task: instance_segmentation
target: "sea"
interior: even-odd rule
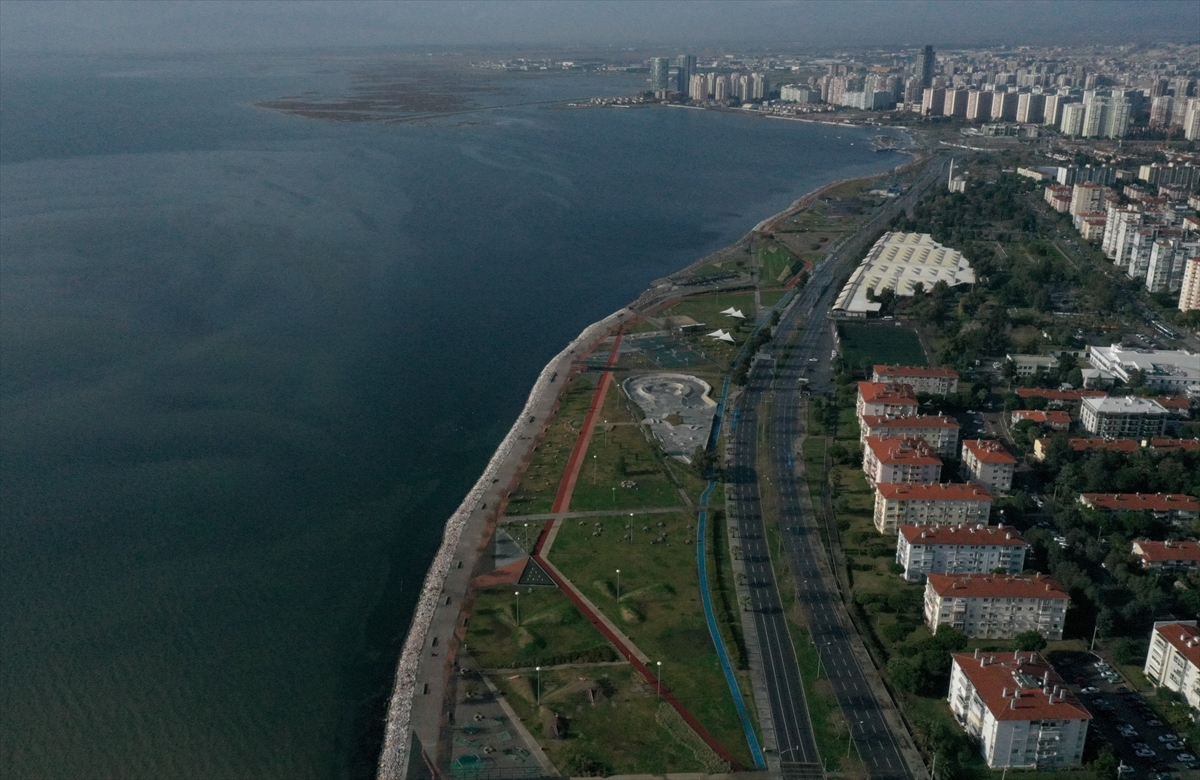
[[[831,180],[885,171],[907,158],[869,150],[872,131],[675,108],[554,110],[539,102],[628,93],[643,89],[645,74],[538,73],[485,75],[504,88],[485,97],[491,110],[414,123],[320,121],[255,106],[282,96],[351,89],[360,54],[259,54],[0,56],[0,777],[37,779],[164,778],[364,778],[373,775],[396,658],[442,528],[512,423],[541,367],[584,327],[634,299],[649,283],[730,242],[807,191]]]

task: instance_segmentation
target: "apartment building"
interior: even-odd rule
[[[917,393],[945,395],[957,392],[959,381],[958,371],[948,368],[929,368],[923,367],[875,365],[873,369],[872,382],[877,383],[908,385]]]
[[[1036,631],[1049,640],[1061,640],[1065,616],[1069,603],[1069,594],[1057,580],[1047,575],[989,575],[928,573],[926,577],[924,604],[924,619],[931,632],[935,634],[940,626],[950,626],[973,638],[1006,639],[1028,631]]]
[[[1200,498],[1184,494],[1099,493],[1082,493],[1077,501],[1087,508],[1110,513],[1125,512],[1150,512],[1156,519],[1179,523],[1184,523],[1200,519]]]
[[[929,444],[919,437],[903,437],[889,438],[867,437],[864,443],[864,457],[863,470],[872,486],[891,483],[935,483],[939,481],[943,463]]]
[[[1071,199],[1071,188],[1063,185],[1050,185],[1045,188],[1044,199],[1057,213],[1067,213],[1070,211]]]
[[[1149,649],[1143,673],[1156,687],[1165,687],[1183,695],[1190,707],[1200,710],[1200,631],[1195,620],[1187,621],[1165,621],[1155,622],[1152,630]]]
[[[856,406],[856,414],[860,420],[865,416],[901,417],[916,415],[919,404],[911,387],[907,385],[883,383],[859,382]]]
[[[1081,422],[1086,431],[1094,435],[1107,438],[1135,438],[1139,439],[1163,435],[1169,413],[1161,404],[1149,399],[1127,396],[1125,397],[1084,399],[1081,406]]]
[[[1073,186],[1071,203],[1069,213],[1074,217],[1084,213],[1095,213],[1104,211],[1105,203],[1105,197],[1108,193],[1108,189],[1101,184],[1090,183],[1078,183]]]
[[[999,570],[1012,575],[1020,574],[1023,569],[1028,546],[1019,532],[1011,526],[990,526],[979,523],[952,525],[899,525],[895,562],[904,568],[903,576],[906,581],[914,583],[922,582],[928,574],[989,574]]]
[[[1180,311],[1188,311],[1200,309],[1200,257],[1194,257],[1187,260],[1181,283],[1181,289],[1178,307]]]
[[[860,420],[860,441],[864,446],[867,437],[887,438],[908,437],[921,437],[943,458],[953,459],[957,456],[960,427],[956,420],[945,415],[900,417],[884,417],[872,415],[864,415]]]
[[[964,440],[962,454],[962,470],[967,480],[984,486],[992,493],[1005,493],[1011,490],[1013,478],[1017,462],[1007,451],[1000,442],[992,440]]]
[[[979,741],[982,753],[990,768],[1052,769],[1080,766],[1091,715],[1052,667],[1037,653],[990,654],[977,650],[973,653],[953,654],[948,702],[955,718],[965,731]]]
[[[1158,541],[1146,539],[1137,539],[1132,543],[1131,553],[1140,560],[1143,569],[1159,571],[1184,571],[1200,568],[1200,544],[1196,540]]]
[[[1069,429],[1071,422],[1070,416],[1066,411],[1058,410],[1014,410],[1011,414],[1011,421],[1013,425],[1026,420],[1030,421],[1041,427],[1056,431],[1065,431]]]
[[[880,483],[875,486],[874,523],[877,530],[885,534],[895,533],[900,525],[929,526],[961,524],[988,524],[992,500],[991,495],[979,485],[952,483],[895,483]]]
[[[1058,390],[1043,388],[1016,388],[1014,392],[1023,400],[1039,397],[1046,400],[1048,409],[1077,409],[1085,398],[1103,398],[1108,394],[1100,390]]]

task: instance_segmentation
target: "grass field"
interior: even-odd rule
[[[787,294],[788,290],[782,289],[771,289],[760,291],[760,300],[762,305],[769,308],[774,306]]]
[[[560,408],[542,441],[534,453],[529,466],[509,501],[506,515],[538,514],[550,511],[570,453],[574,445],[595,391],[595,381],[598,374],[583,373],[572,376],[562,397]]]
[[[762,282],[767,284],[784,282],[790,275],[791,267],[796,258],[789,250],[777,243],[761,244],[757,249],[757,256],[760,269],[759,277]]]
[[[631,541],[622,541],[629,517],[588,519],[582,527],[575,521],[563,522],[550,556],[554,563],[649,656],[653,666],[662,661],[663,680],[678,698],[743,765],[752,765],[745,737],[704,620],[700,598],[695,541],[695,515],[683,512],[676,514],[635,517]],[[592,536],[596,521],[603,523],[602,536]],[[621,569],[619,604],[617,600],[617,569]],[[670,543],[652,543],[664,533]]]
[[[481,668],[514,668],[567,663],[592,663],[619,660],[616,651],[558,588],[546,587],[523,588],[504,586],[483,590],[476,595],[467,629],[466,647]],[[517,623],[518,603],[520,619]]]
[[[846,368],[852,370],[865,370],[869,373],[872,364],[893,364],[919,366],[926,366],[925,355],[915,332],[906,327],[896,327],[890,324],[877,326],[843,324],[838,326],[840,338],[841,358]]]

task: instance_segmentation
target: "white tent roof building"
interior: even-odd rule
[[[897,296],[912,297],[916,283],[921,283],[927,292],[939,281],[945,281],[948,286],[975,283],[975,273],[961,252],[936,243],[928,234],[888,232],[878,240],[852,275],[837,297],[833,309],[835,315],[864,318],[868,312],[878,312],[882,305],[868,300],[868,291],[878,293],[887,288],[893,289]]]

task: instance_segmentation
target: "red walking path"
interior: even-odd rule
[[[717,739],[710,734],[699,721],[673,694],[669,688],[660,684],[657,677],[638,656],[625,640],[610,628],[605,621],[582,597],[572,583],[564,578],[555,567],[542,557],[542,549],[556,520],[550,519],[545,524],[535,544],[532,556],[583,614],[618,650],[649,684],[654,685],[661,691],[661,698],[673,707],[685,721],[723,761],[727,762],[733,771],[745,771],[742,766]],[[590,443],[596,420],[603,405],[617,360],[623,332],[623,327],[617,334],[579,436],[571,453],[551,511],[554,515],[568,510],[574,488]]]

